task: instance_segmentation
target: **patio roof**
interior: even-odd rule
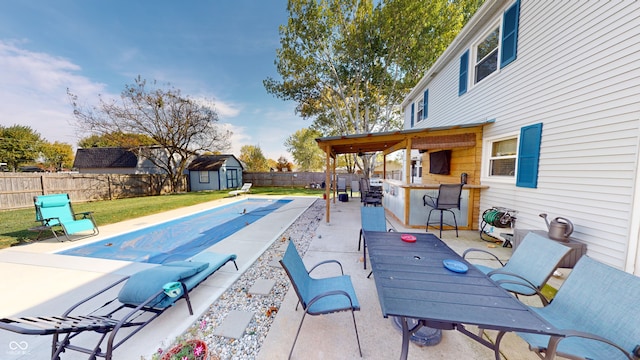
[[[469,147],[476,146],[476,138],[474,134],[465,132],[460,130],[480,127],[494,122],[494,119],[479,122],[458,124],[447,126],[402,130],[374,133],[345,135],[319,138],[315,139],[318,145],[326,154],[326,184],[331,183],[331,177],[336,183],[336,162],[334,161],[332,167],[330,159],[340,154],[377,152],[381,151],[385,156],[395,151],[416,149],[423,150]],[[330,209],[329,202],[327,202],[326,211],[326,222],[330,222]],[[410,159],[411,153],[407,151],[405,164],[408,168],[411,163]],[[326,186],[326,198],[330,199],[331,188]],[[408,176],[410,169],[405,172]]]

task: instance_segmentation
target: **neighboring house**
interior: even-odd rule
[[[487,188],[481,191],[480,209],[500,206],[518,210],[516,229],[547,229],[540,213],[570,218],[575,226],[574,237],[587,244],[588,256],[640,276],[640,175],[639,170],[640,114],[640,1],[582,1],[494,0],[484,4],[403,102],[406,129],[455,127],[484,122],[480,174],[469,174]]]
[[[104,174],[158,174],[165,173],[165,171],[157,167],[145,157],[141,156],[137,150],[131,150],[126,148],[106,147],[97,147],[93,148],[82,148],[77,150],[73,166],[81,173]]]
[[[234,189],[239,187],[243,184],[242,177],[243,166],[239,160],[233,155],[202,155],[195,158],[188,166],[191,191],[214,190]]]

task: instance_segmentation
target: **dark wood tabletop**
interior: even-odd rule
[[[403,318],[403,349],[400,359],[406,359],[409,338],[412,332],[424,326],[449,330],[455,329],[492,349],[499,359],[499,341],[494,345],[465,329],[464,325],[475,325],[488,329],[500,331],[500,341],[504,332],[516,331],[561,336],[560,332],[496,283],[470,264],[433,234],[365,231],[363,233],[368,250],[383,316],[397,316]],[[460,273],[449,270],[443,265],[443,260],[455,260],[469,267],[467,273]],[[406,318],[422,319],[417,329],[406,329]],[[401,239],[402,234],[415,235],[416,242],[406,242]]]

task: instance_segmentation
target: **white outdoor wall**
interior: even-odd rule
[[[492,24],[513,1],[489,2],[470,23],[472,27],[463,29],[459,46],[454,45],[443,56],[448,58],[441,68],[429,70],[436,74],[430,82],[424,79],[403,104],[405,111],[405,128],[409,128],[411,102],[422,95],[425,88],[429,89],[429,119],[416,123],[416,127],[436,127],[495,119],[495,123],[484,127],[484,139],[518,132],[522,126],[543,122],[538,184],[536,189],[516,187],[514,183],[502,183],[483,178],[482,184],[490,186],[481,195],[481,211],[496,205],[518,209],[517,229],[547,229],[543,220],[537,215],[546,211],[551,217],[562,216],[572,219],[576,228],[573,236],[587,243],[588,254],[597,260],[634,272],[638,242],[636,229],[631,226],[632,217],[640,215],[633,211],[640,127],[640,1],[535,1],[521,0],[518,57],[514,62],[475,86],[470,86],[466,94],[458,96],[459,56],[487,29],[485,24]],[[630,243],[630,234],[636,235]]]

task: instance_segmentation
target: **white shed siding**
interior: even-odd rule
[[[542,212],[571,219],[575,225],[574,236],[586,242],[590,256],[619,268],[625,267],[629,241],[640,136],[640,3],[635,1],[610,2],[598,1],[533,1],[521,0],[517,61],[475,85],[470,85],[467,94],[458,97],[459,56],[473,44],[469,42],[454,50],[455,55],[426,86],[429,90],[429,118],[415,127],[434,127],[493,119],[496,123],[485,127],[484,137],[489,138],[516,132],[523,126],[543,122],[543,128],[537,189],[521,188],[511,184],[482,179],[490,188],[482,193],[481,210],[494,206],[506,206],[518,210],[517,228],[526,229],[544,229],[544,221],[537,215]],[[502,11],[476,24],[492,24],[511,3],[505,1]],[[489,28],[478,28],[466,33],[481,35]],[[410,102],[405,108],[407,120],[410,110]],[[423,94],[423,87],[415,94]]]

